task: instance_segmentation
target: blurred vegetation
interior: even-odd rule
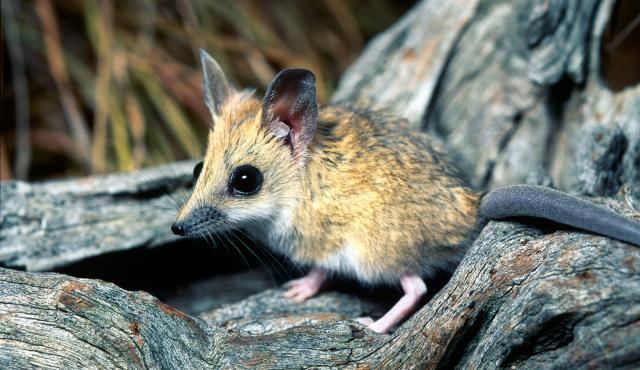
[[[199,156],[204,145],[209,118],[201,97],[201,78],[198,59],[198,48],[207,49],[222,66],[230,80],[240,87],[255,87],[261,92],[279,69],[296,66],[312,69],[318,77],[318,92],[321,102],[329,97],[340,75],[357,56],[368,39],[387,28],[412,5],[413,1],[374,0],[370,1],[320,0],[316,1],[200,0],[157,1],[151,0],[36,0],[30,1],[2,0],[2,125],[0,131],[0,174],[2,178],[36,179],[134,169],[173,160]]]

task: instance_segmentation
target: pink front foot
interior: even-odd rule
[[[313,296],[319,291],[326,279],[326,271],[317,268],[313,268],[307,275],[299,279],[292,280],[284,286],[289,289],[283,294],[288,298],[298,303],[300,303]]]
[[[419,276],[412,274],[406,274],[401,279],[401,284],[405,295],[382,317],[373,323],[371,319],[364,318],[356,320],[363,323],[372,330],[379,333],[386,333],[404,319],[414,312],[418,304],[427,291],[427,288],[424,282]]]

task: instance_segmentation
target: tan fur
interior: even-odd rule
[[[404,272],[425,276],[442,267],[454,267],[461,257],[476,228],[479,194],[470,190],[452,173],[441,149],[425,134],[410,130],[405,120],[361,107],[343,107],[331,106],[320,109],[317,131],[303,161],[294,161],[290,148],[274,138],[261,120],[261,101],[247,94],[235,94],[227,101],[214,121],[214,129],[210,132],[204,167],[191,198],[179,213],[178,220],[188,218],[195,207],[205,204],[230,215],[228,221],[212,226],[213,231],[242,226],[275,250],[284,253],[299,263],[324,267],[372,283],[384,282],[395,283]],[[244,164],[252,164],[264,173],[264,184],[257,194],[242,199],[227,195],[227,183],[232,169]]]

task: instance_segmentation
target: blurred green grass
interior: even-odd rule
[[[2,125],[0,129],[0,178],[36,179],[135,169],[178,159],[198,157],[204,147],[209,118],[201,97],[201,78],[197,55],[199,47],[208,50],[218,61],[231,81],[240,87],[255,87],[261,92],[279,69],[296,66],[312,69],[318,78],[318,95],[322,102],[329,97],[340,75],[358,55],[368,39],[387,28],[412,5],[413,1],[374,0],[370,1],[320,0],[316,1],[198,0],[157,1],[151,0],[88,0],[30,1],[2,0]]]

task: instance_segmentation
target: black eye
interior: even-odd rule
[[[263,181],[263,175],[256,167],[249,165],[244,165],[235,169],[231,175],[229,185],[229,190],[235,195],[250,195],[256,193],[260,188]]]
[[[193,173],[193,178],[194,184],[197,180],[202,170],[203,165],[203,161],[201,161],[194,166]]]

